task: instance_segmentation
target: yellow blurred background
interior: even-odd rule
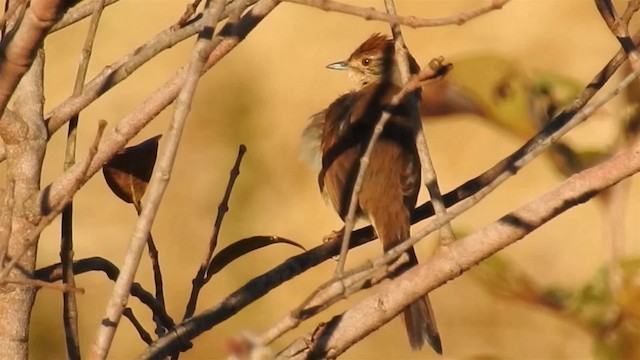
[[[313,248],[323,236],[342,225],[338,217],[323,202],[317,188],[316,174],[298,158],[299,135],[309,117],[352,86],[345,76],[323,68],[326,64],[346,58],[355,47],[373,32],[390,33],[386,24],[286,3],[279,5],[242,44],[203,77],[198,89],[171,180],[153,230],[163,268],[168,311],[177,322],[181,319],[194,276],[205,251],[217,209],[240,143],[248,148],[221,232],[219,249],[239,239],[255,235],[279,235]],[[503,8],[461,26],[404,30],[407,44],[422,66],[439,54],[455,63],[455,58],[474,53],[498,54],[518,61],[529,70],[550,70],[587,83],[618,49],[617,41],[609,32],[591,0],[515,0]],[[466,274],[431,293],[447,358],[457,359],[485,355],[507,358],[591,359],[590,339],[577,328],[532,308],[494,299]],[[587,280],[606,260],[610,249],[604,241],[599,205],[592,202],[569,211],[501,253],[517,263],[537,281],[575,287]],[[516,149],[523,142],[470,116],[458,116],[426,125],[427,137],[443,191],[447,191],[480,173]],[[120,267],[136,220],[135,209],[112,195],[100,173],[74,198],[76,258],[103,256]],[[182,0],[124,0],[104,11],[89,71],[89,78],[180,18],[187,2]],[[223,359],[223,342],[242,331],[261,332],[298,304],[333,272],[334,262],[329,261],[282,286],[194,341],[194,348],[181,356],[185,359]],[[112,127],[189,59],[192,39],[161,54],[81,113],[79,150],[82,157],[94,135],[98,119],[106,119]],[[453,222],[455,228],[468,232],[489,223],[563,181],[545,158],[536,160],[479,205]],[[46,111],[52,108],[71,94],[79,56],[88,25],[87,20],[46,38]],[[241,258],[214,277],[201,294],[198,311],[212,305],[243,284],[298,252],[292,247],[276,245]],[[65,358],[60,293],[41,290],[33,314],[31,344],[33,359]],[[395,320],[346,352],[344,359],[420,359],[439,358],[429,348],[419,353],[411,353],[400,320]],[[85,353],[101,320],[113,284],[101,274],[84,274],[77,277],[77,284],[87,290],[79,299],[81,346]],[[625,111],[617,99],[570,136],[576,147],[610,144],[615,134],[612,118]],[[444,16],[486,5],[488,1],[396,0],[399,13],[430,18]],[[145,347],[128,320],[122,319],[108,358],[129,359],[139,355]],[[637,181],[632,185],[627,215],[627,255],[640,252],[639,191]],[[61,174],[65,131],[60,131],[50,140],[42,184],[48,183]],[[59,261],[59,220],[46,230],[40,242],[38,267]],[[274,344],[276,350],[367,294],[358,294],[312,319]],[[130,144],[164,132],[172,113],[172,106],[142,131]],[[350,253],[349,264],[354,265],[381,252],[380,244],[372,243]],[[153,292],[149,260],[145,257],[135,280]],[[128,303],[152,334],[151,313],[134,298]],[[354,0],[350,4],[383,8],[382,1]],[[418,257],[430,247],[424,242],[417,245]],[[617,1],[621,9],[627,1]]]

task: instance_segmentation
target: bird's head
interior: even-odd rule
[[[371,36],[357,48],[353,52],[346,60],[329,64],[327,68],[335,70],[344,70],[348,72],[350,78],[357,83],[359,87],[363,87],[372,82],[379,80],[397,82],[401,84],[399,72],[394,60],[394,45],[393,40],[386,36],[376,33]]]

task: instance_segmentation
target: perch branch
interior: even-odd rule
[[[411,107],[411,115],[413,124],[420,129],[417,134],[416,143],[421,164],[422,177],[431,199],[434,207],[436,217],[442,217],[446,212],[435,169],[431,157],[420,115],[418,99],[414,95]],[[395,24],[390,26],[394,37],[395,53],[395,59],[400,69],[403,83],[407,83],[411,75],[409,66],[408,53],[399,24]],[[446,223],[440,231],[440,240],[442,244],[447,244],[455,240],[455,236],[452,227],[450,223]],[[385,6],[389,14],[396,15],[396,12],[394,0],[385,0]]]

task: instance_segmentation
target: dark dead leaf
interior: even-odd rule
[[[232,262],[250,252],[260,248],[279,243],[292,245],[306,251],[304,247],[294,241],[275,236],[253,236],[253,237],[242,239],[224,248],[214,256],[209,265],[206,277],[208,279]]]
[[[157,135],[137,145],[125,148],[103,166],[103,174],[107,183],[110,188],[119,198],[128,203],[138,203],[144,194],[151,177],[156,160],[158,149],[158,142],[162,135]]]

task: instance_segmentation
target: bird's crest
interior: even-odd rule
[[[379,33],[375,33],[366,40],[350,55],[350,59],[362,54],[378,51],[385,51],[386,47],[392,44],[392,40],[387,36]]]

